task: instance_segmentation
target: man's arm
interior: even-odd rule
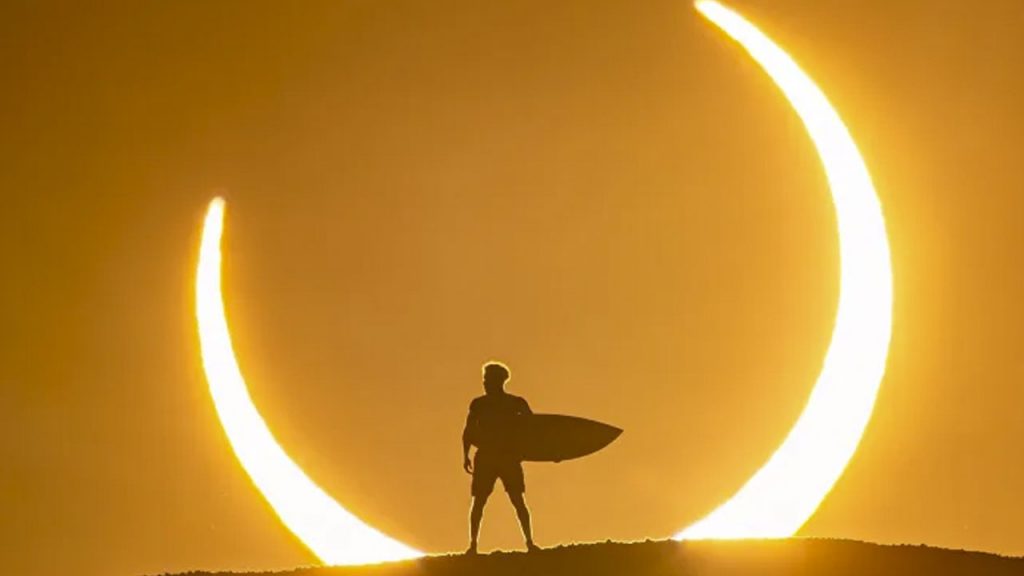
[[[475,436],[476,420],[471,404],[462,436],[463,454],[463,468],[468,473],[472,474],[472,462],[469,457],[469,450]]]

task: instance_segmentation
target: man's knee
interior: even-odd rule
[[[508,495],[511,502],[513,506],[517,509],[526,509],[526,505],[525,501],[524,494],[520,492],[515,492]]]
[[[490,495],[489,493],[481,493],[473,496],[472,505],[473,509],[482,510],[486,504]]]

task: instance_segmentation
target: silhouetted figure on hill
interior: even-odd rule
[[[484,508],[496,481],[499,477],[515,509],[529,552],[539,548],[533,542],[529,509],[524,500],[525,482],[521,461],[514,448],[516,428],[521,418],[532,413],[526,399],[505,393],[504,385],[510,376],[509,368],[498,362],[489,362],[483,366],[483,384],[486,394],[476,398],[471,402],[463,436],[464,470],[472,475],[472,505],[470,515],[470,543],[467,554],[477,554],[478,538]],[[476,446],[477,450],[471,462],[469,455],[470,445]]]

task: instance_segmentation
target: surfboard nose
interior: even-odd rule
[[[526,417],[520,432],[520,442],[522,461],[558,462],[587,456],[606,447],[621,435],[623,430],[617,427],[580,417],[554,414],[534,414]]]

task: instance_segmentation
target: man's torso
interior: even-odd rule
[[[472,440],[480,452],[490,456],[514,456],[514,443],[523,417],[531,412],[524,398],[508,394],[502,393],[481,396],[473,400],[470,406],[470,411],[476,426]]]

